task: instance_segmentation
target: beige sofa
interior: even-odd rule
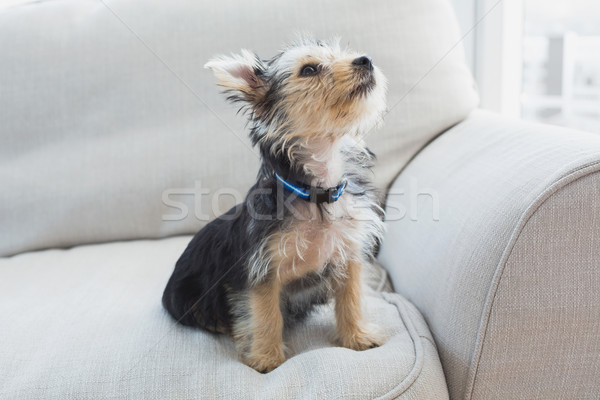
[[[124,0],[25,0],[0,9],[0,241],[0,399],[190,398],[270,398],[537,399],[598,398],[600,391],[600,228],[599,183],[600,136],[508,120],[479,110],[473,80],[466,66],[452,9],[446,0],[385,1],[375,4],[358,1],[265,2]],[[241,363],[229,339],[174,324],[160,304],[162,289],[191,234],[235,202],[250,187],[260,161],[245,135],[243,118],[220,96],[210,73],[200,68],[210,56],[247,47],[268,58],[300,29],[322,37],[339,35],[353,47],[368,52],[390,80],[385,128],[366,139],[379,158],[374,175],[386,207],[388,232],[378,257],[381,265],[364,268],[366,316],[389,336],[384,346],[361,353],[338,347],[330,339],[334,321],[330,305],[318,309],[305,324],[287,333],[289,360],[269,374],[260,374]]]

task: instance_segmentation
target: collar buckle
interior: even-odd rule
[[[332,203],[338,200],[344,192],[348,181],[345,179],[335,187],[326,188],[310,186],[304,189],[293,184],[285,180],[275,172],[275,176],[279,182],[284,188],[300,197],[304,200],[317,204],[326,203]]]
[[[333,198],[334,192],[337,192],[338,187],[329,188],[313,187],[311,186],[309,194],[309,201],[317,204],[325,202],[327,203],[331,203],[334,201]]]

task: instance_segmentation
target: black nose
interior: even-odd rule
[[[372,59],[368,56],[362,56],[357,58],[352,61],[352,64],[356,66],[361,67],[369,71],[373,71],[373,66]]]

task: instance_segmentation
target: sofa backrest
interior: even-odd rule
[[[110,1],[58,0],[22,3],[0,11],[0,160],[0,257],[38,249],[126,239],[152,238],[191,233],[238,201],[253,182],[260,161],[246,136],[244,118],[221,96],[211,73],[201,67],[213,55],[249,48],[268,59],[297,31],[309,31],[321,39],[337,35],[352,47],[370,54],[389,79],[388,108],[385,127],[366,139],[378,158],[375,175],[377,185],[384,190],[410,157],[438,133],[462,120],[478,103],[473,81],[465,63],[456,21],[447,0],[409,0],[372,3],[357,0],[309,1],[291,3],[220,1],[179,0],[166,2],[157,0]]]

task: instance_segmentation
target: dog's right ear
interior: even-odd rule
[[[243,49],[240,54],[234,54],[230,56],[218,56],[210,60],[204,67],[212,70],[216,77],[219,85],[225,88],[230,95],[229,99],[233,101],[243,100],[254,104],[260,101],[264,96],[268,90],[267,83],[264,78],[265,67],[259,57],[247,50]]]

